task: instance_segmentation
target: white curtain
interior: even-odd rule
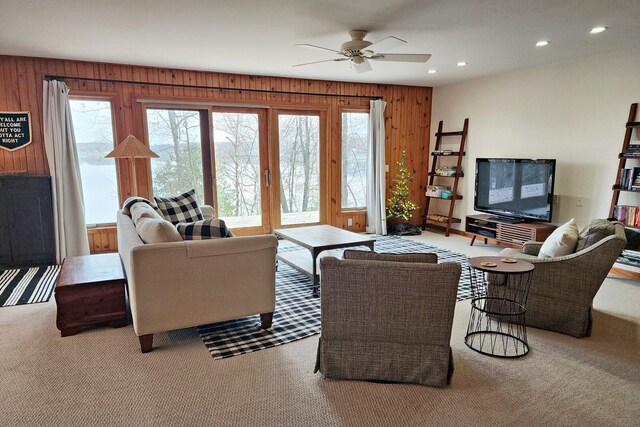
[[[54,209],[54,219],[57,263],[61,263],[65,257],[89,255],[89,245],[86,227],[81,179],[68,95],[69,90],[64,82],[56,81],[44,81],[43,90],[43,116],[45,148],[51,177]]]
[[[367,167],[367,197],[366,232],[384,235],[387,234],[386,216],[385,181],[385,134],[384,111],[386,106],[386,102],[379,99],[370,101],[369,140]]]

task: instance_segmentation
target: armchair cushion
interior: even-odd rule
[[[545,241],[540,249],[538,256],[541,258],[554,257],[567,255],[575,252],[578,239],[578,229],[573,217],[570,221],[557,228]]]
[[[615,228],[613,223],[605,219],[595,219],[579,233],[576,249],[575,251],[578,252],[607,237],[615,233]]]

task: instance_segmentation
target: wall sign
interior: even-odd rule
[[[0,112],[0,148],[7,150],[12,151],[25,147],[32,142],[31,121],[30,112]]]

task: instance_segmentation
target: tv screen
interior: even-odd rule
[[[474,204],[474,209],[501,216],[550,222],[552,217],[555,164],[555,159],[501,159],[480,158],[476,160],[476,174]]]

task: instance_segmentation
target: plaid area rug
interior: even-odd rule
[[[271,330],[261,330],[259,316],[254,316],[211,324],[198,326],[197,329],[205,345],[215,360],[275,347],[320,333],[320,299],[312,296],[312,287],[310,278],[280,261],[276,277],[276,307]],[[472,298],[470,276],[466,255],[427,245],[407,239],[393,236],[376,236],[375,252],[401,253],[420,252],[436,253],[440,262],[458,262],[462,264],[462,272],[457,297],[458,301]],[[298,246],[292,245],[277,249],[281,251],[300,250]]]
[[[58,274],[60,270],[60,266],[55,266],[39,267],[20,269],[16,269],[0,271],[0,307],[3,307],[35,303],[45,302],[49,300],[53,292]]]

